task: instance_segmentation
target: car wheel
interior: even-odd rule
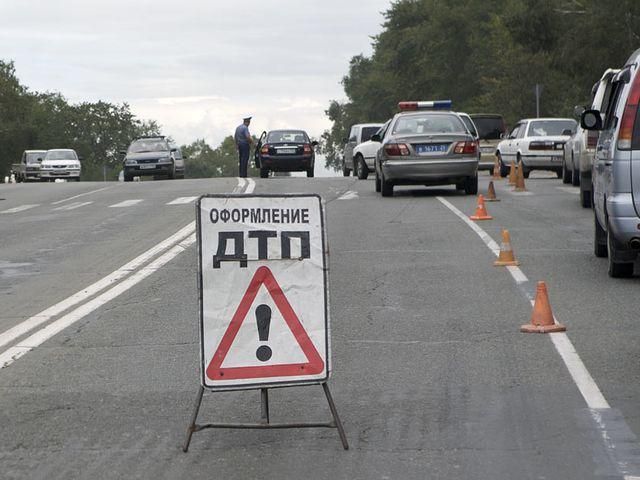
[[[267,168],[261,168],[260,171],[260,178],[268,178],[269,174],[269,169]]]
[[[313,166],[306,170],[307,179],[308,178],[313,178],[314,176],[314,168]]]
[[[585,181],[581,181],[580,190],[580,202],[582,207],[585,208],[590,208],[592,205],[592,190],[587,190],[584,186]]]
[[[596,257],[603,258],[607,256],[607,238],[606,233],[600,224],[595,211],[594,212],[594,254]]]
[[[376,169],[375,180],[375,191],[379,193],[380,191],[381,193],[381,182]]]
[[[80,177],[76,177],[75,180],[76,182],[80,182]]]
[[[366,180],[368,177],[369,171],[368,173],[368,168],[362,156],[360,156],[360,155],[356,157],[357,167],[357,175],[358,179],[362,180]]]
[[[500,153],[498,151],[497,155],[499,164],[500,174],[501,177],[504,178],[509,174],[509,168],[504,164]]]
[[[133,180],[133,176],[131,175],[124,174],[124,182],[131,182]]]
[[[558,179],[562,178],[562,174],[563,175],[562,169],[558,169],[560,170],[556,170],[556,174]]]
[[[393,196],[393,190],[394,186],[392,182],[386,181],[384,177],[384,174],[382,174],[381,181],[381,192],[383,197]]]
[[[528,179],[530,175],[531,170],[523,167],[523,177],[526,179]]]
[[[567,165],[566,167],[566,163],[563,159],[561,174],[562,181],[564,184],[568,184],[571,182],[572,176],[572,172],[568,170]]]
[[[615,262],[617,248],[615,242],[612,231],[609,225],[608,226],[606,236],[607,242],[606,242],[608,257],[608,273],[611,278],[627,278],[632,276],[634,271],[634,262]]]
[[[466,194],[471,195],[476,195],[478,192],[478,178],[477,173],[475,176],[469,177],[466,178],[464,184],[464,190]]]

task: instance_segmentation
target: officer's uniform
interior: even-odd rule
[[[239,176],[245,178],[248,174],[247,172],[250,153],[250,133],[247,125],[245,125],[244,122],[235,129],[234,139],[238,149],[239,155]],[[252,117],[246,117],[242,120],[250,120]]]

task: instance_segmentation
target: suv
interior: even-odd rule
[[[366,123],[364,124],[356,124],[351,127],[348,139],[345,139],[345,144],[343,152],[342,169],[344,176],[350,176],[352,169],[356,174],[357,170],[357,165],[355,162],[353,151],[356,146],[371,139],[371,138],[383,125],[379,123]]]
[[[632,54],[625,66],[612,77],[610,102],[603,112],[593,109],[585,111],[581,117],[581,126],[587,130],[600,131],[592,170],[594,221],[594,254],[599,257],[608,257],[608,272],[611,277],[628,277],[633,275],[634,263],[640,251],[640,155],[640,122],[637,118],[639,111],[638,106],[640,102],[640,49]]]
[[[124,181],[128,182],[132,181],[134,176],[153,175],[166,175],[169,179],[184,178],[185,167],[184,158],[181,153],[180,149],[168,143],[164,136],[150,136],[148,137],[140,137],[132,142],[127,151],[122,151],[121,154],[125,155],[123,163],[123,171]]]
[[[497,114],[471,114],[470,116],[474,123],[478,131],[480,154],[481,156],[479,166],[479,170],[492,170],[494,166],[496,156],[497,146],[501,139],[505,136],[507,131],[503,117]]]

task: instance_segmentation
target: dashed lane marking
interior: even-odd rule
[[[79,198],[88,195],[102,191],[109,189],[114,187],[104,187],[102,188],[83,193],[57,201],[52,203],[52,205],[57,205],[61,203]]]
[[[90,201],[86,202],[74,202],[70,204],[59,207],[54,208],[53,211],[65,211],[74,210],[93,203],[93,201]]]
[[[16,213],[28,210],[39,206],[39,204],[28,204],[1,211],[0,210],[0,214],[9,214]]]
[[[199,197],[195,196],[191,196],[189,197],[179,197],[167,203],[166,205],[180,205],[192,203],[194,201]]]
[[[133,199],[129,200],[126,200],[116,204],[108,206],[111,208],[124,208],[128,207],[133,206],[142,202],[144,200],[142,199]]]

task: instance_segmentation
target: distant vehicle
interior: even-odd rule
[[[634,263],[640,253],[640,164],[640,120],[638,120],[640,97],[640,49],[632,54],[623,68],[612,77],[610,101],[604,111],[589,109],[581,115],[581,126],[590,131],[600,131],[592,172],[594,219],[594,254],[599,257],[608,257],[608,272],[611,277],[628,277],[634,274]]]
[[[370,139],[357,145],[353,150],[353,161],[355,170],[354,171],[358,178],[363,180],[368,178],[369,173],[375,171],[375,160],[377,152],[381,145],[381,143]],[[391,120],[389,120],[376,131],[374,134],[381,135],[389,124]]]
[[[170,145],[164,136],[150,136],[137,138],[130,145],[126,151],[119,152],[124,155],[123,166],[124,182],[131,182],[135,176],[165,176],[171,179],[184,178],[185,172],[185,167],[184,158],[179,148],[173,145]]]
[[[579,124],[577,131],[567,142],[564,149],[563,178],[563,183],[571,183],[575,186],[580,186],[580,203],[585,208],[592,207],[592,178],[591,173],[599,132],[584,130]],[[620,71],[616,69],[607,69],[601,78],[592,88],[592,100],[590,108],[604,112],[608,106],[612,90],[611,85],[614,75]],[[585,109],[577,107],[580,115]]]
[[[456,112],[464,122],[467,129],[473,136],[478,144],[479,148],[479,134],[476,126],[470,116],[466,113],[460,112]],[[479,163],[481,158],[480,150],[478,147],[477,152]],[[480,170],[480,162],[479,164],[478,170]]]
[[[25,150],[22,155],[20,163],[13,164],[11,168],[12,172],[14,173],[16,182],[39,181],[40,177],[41,163],[37,160],[44,158],[47,151],[45,150]]]
[[[469,114],[474,123],[478,131],[479,143],[479,147],[481,156],[479,166],[479,170],[492,170],[494,166],[496,157],[497,146],[502,139],[506,135],[507,131],[503,117],[497,114],[487,114],[480,113],[476,114]]]
[[[81,169],[80,159],[74,149],[51,149],[42,157],[40,165],[40,176],[43,181],[53,181],[58,178],[80,181]]]
[[[260,178],[268,178],[270,172],[283,172],[304,171],[308,177],[314,177],[315,155],[315,148],[318,144],[317,140],[312,142],[306,132],[302,130],[273,130],[269,132],[263,132],[256,146],[254,157],[256,168],[260,169]]]
[[[451,111],[451,100],[440,101],[400,102],[398,106],[400,110],[392,119],[383,134],[373,136],[372,140],[381,142],[381,147],[377,152],[375,165],[376,173],[375,189],[384,196],[391,196],[395,185],[438,185],[455,184],[457,189],[463,190],[468,194],[478,194],[478,158],[477,141],[468,130],[460,116]]]
[[[549,170],[555,172],[559,179],[562,175],[562,166],[564,145],[577,128],[577,122],[569,118],[535,118],[519,120],[507,138],[501,141],[497,147],[497,154],[500,166],[500,173],[504,177],[508,174],[510,162],[515,161],[518,165],[521,161],[523,176],[528,179],[531,170]]]
[[[348,139],[345,139],[343,153],[342,166],[343,176],[349,176],[353,170],[355,176],[357,169],[357,165],[355,162],[353,151],[356,146],[371,139],[372,136],[382,127],[382,123],[365,123],[361,124],[356,124],[351,127]]]

